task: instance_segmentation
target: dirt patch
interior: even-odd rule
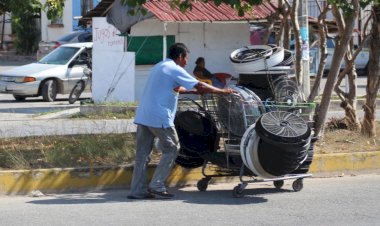
[[[365,152],[376,151],[380,151],[380,141],[379,137],[380,133],[380,122],[376,122],[376,133],[378,136],[374,138],[367,138],[360,135],[360,132],[341,129],[329,130],[325,131],[323,138],[316,143],[315,153],[319,154],[340,153]]]

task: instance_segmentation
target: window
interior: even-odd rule
[[[61,27],[65,26],[63,24],[63,18],[55,18],[57,19],[53,19],[51,20],[49,25],[47,26],[50,27],[54,27],[52,28],[57,27]]]
[[[128,42],[127,47],[127,51],[134,52],[136,55],[135,59],[136,65],[148,65],[155,64],[159,62],[163,59],[163,36],[128,36],[127,38]],[[166,43],[168,49],[175,41],[175,36],[171,35],[166,37]]]

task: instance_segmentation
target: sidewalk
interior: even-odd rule
[[[5,138],[16,137],[39,136],[69,135],[76,134],[91,134],[114,133],[118,133],[116,134],[135,132],[136,130],[136,126],[133,122],[133,120],[91,120],[69,119],[33,119],[35,120],[11,121],[4,121],[0,122],[0,137]]]

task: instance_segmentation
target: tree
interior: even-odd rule
[[[365,115],[364,116],[364,121],[363,119],[361,133],[366,136],[370,137],[374,137],[376,135],[375,128],[375,123],[376,99],[380,84],[380,1],[377,0],[372,3],[371,17],[372,21],[372,25],[370,37],[370,59],[368,67],[367,87],[366,102],[364,106],[363,105]]]
[[[65,1],[63,0],[46,0],[45,4],[41,7],[47,12],[47,18],[50,19],[55,19],[60,18],[62,17],[65,4],[64,5]]]
[[[12,28],[17,36],[14,41],[16,49],[16,52],[21,53],[29,54],[34,52],[37,47],[37,42],[38,32],[37,25],[35,19],[36,18],[40,17],[40,11],[41,5],[38,0],[13,0],[8,2],[7,9],[11,12],[12,16]]]
[[[1,0],[0,3],[0,14],[2,14],[6,12],[10,12],[10,8],[12,0]]]
[[[339,35],[337,38],[336,45],[333,56],[331,65],[332,66],[329,71],[320,106],[316,111],[315,134],[316,136],[320,136],[325,122],[328,109],[330,103],[333,90],[340,68],[341,63],[343,58],[346,54],[347,48],[351,40],[354,28],[355,22],[358,16],[359,10],[359,0],[353,0],[350,2],[345,2],[338,0],[328,0],[332,5],[332,11],[337,21],[339,29]]]
[[[327,45],[327,38],[326,38],[328,31],[328,29],[325,21],[327,13],[328,12],[330,11],[330,5],[326,5],[322,10],[322,8],[317,0],[317,3],[320,13],[317,24],[318,28],[319,40],[320,60],[316,77],[315,81],[308,98],[308,102],[314,102],[315,99],[318,94],[318,92],[323,75],[327,57],[328,56]]]

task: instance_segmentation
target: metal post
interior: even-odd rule
[[[303,67],[302,74],[303,81],[302,85],[302,89],[306,99],[307,99],[310,94],[310,90],[309,59],[310,59],[309,52],[309,39],[308,18],[308,0],[300,0],[300,4],[301,14],[299,18],[300,30],[302,42],[302,69]]]
[[[163,26],[164,26],[163,42],[163,59],[164,61],[167,57],[167,24],[165,21]]]

